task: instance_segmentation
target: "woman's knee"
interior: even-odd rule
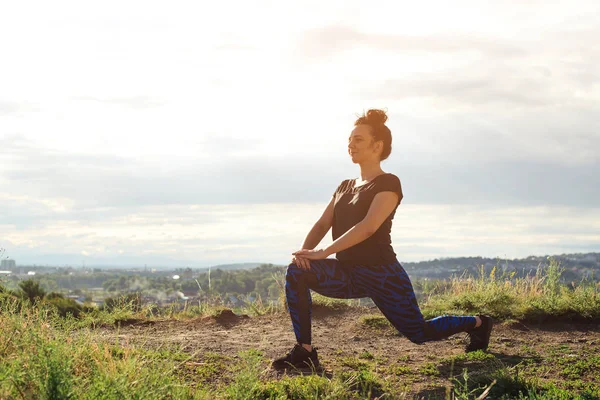
[[[304,270],[303,270],[294,263],[292,263],[288,265],[286,272],[286,281],[293,281],[297,282],[303,274]]]
[[[403,329],[402,333],[408,340],[415,344],[420,345],[432,340],[436,340],[434,338],[435,333],[431,329],[427,323],[425,323],[421,326],[415,327],[409,330]]]
[[[424,344],[425,343],[430,340],[423,334],[411,334],[409,335],[405,335],[408,340],[415,344],[420,345]]]
[[[440,339],[438,332],[426,321],[422,324],[422,329],[418,329],[418,330],[411,333],[412,334],[406,337],[412,342],[416,344],[423,344],[430,341],[435,341]]]
[[[294,263],[290,263],[287,267],[286,272],[286,276],[289,275],[298,274],[296,273],[301,272],[301,269]]]
[[[318,285],[318,278],[312,271],[308,271],[297,266],[297,265],[293,263],[288,265],[286,272],[286,283],[290,284],[302,286],[311,287]]]

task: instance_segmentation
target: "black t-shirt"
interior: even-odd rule
[[[390,191],[398,194],[398,204],[374,234],[365,240],[347,249],[337,253],[336,257],[343,265],[352,266],[369,266],[390,264],[396,261],[396,255],[391,244],[391,232],[392,222],[395,212],[403,197],[401,185],[399,178],[393,174],[387,173],[375,177],[371,182],[355,188],[356,181],[352,179],[343,181],[334,192],[334,214],[332,230],[333,240],[336,240],[355,225],[364,219],[376,194],[380,192]]]

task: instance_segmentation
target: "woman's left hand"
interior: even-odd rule
[[[291,253],[295,256],[300,257],[311,260],[318,260],[327,258],[330,254],[328,254],[325,250],[319,249],[321,250],[313,250],[304,249]]]

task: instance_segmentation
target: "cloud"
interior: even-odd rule
[[[17,112],[20,108],[18,104],[13,102],[7,102],[4,101],[0,102],[0,115],[3,114],[11,114]]]
[[[600,162],[600,155],[596,150],[600,145],[600,122],[597,116],[600,112],[600,104],[587,107],[543,107],[521,110],[498,107],[492,110],[459,110],[446,114],[438,114],[433,110],[429,113],[403,113],[395,112],[389,114],[394,140],[391,162],[398,156],[407,164],[418,166],[426,163],[467,165],[474,169],[485,168],[496,163],[514,162],[518,165],[525,164],[524,173],[529,171],[529,166],[536,164],[568,168],[577,167],[584,171],[596,171]]]
[[[205,206],[195,209],[185,206],[159,207],[139,207],[135,215],[124,210],[122,215],[84,222],[80,219],[57,221],[49,221],[43,226],[17,231],[0,224],[3,234],[0,245],[20,264],[29,263],[87,265],[136,265],[205,266],[223,263],[249,261],[285,263],[322,212],[324,204],[253,204],[255,205]],[[438,257],[474,255],[520,257],[532,254],[552,254],[577,251],[597,251],[600,237],[595,225],[600,215],[600,210],[568,207],[493,207],[470,205],[423,205],[403,204],[396,214],[392,235],[393,245],[400,260],[407,261]],[[174,212],[182,218],[162,225],[158,218],[169,219]],[[211,221],[206,221],[198,209],[217,217]],[[143,215],[156,216],[148,221]],[[329,234],[324,243],[330,242]]]
[[[475,68],[470,69],[472,76],[462,76],[456,71],[449,71],[442,74],[433,74],[421,76],[415,76],[410,79],[385,81],[371,91],[371,96],[379,99],[398,100],[424,98],[454,106],[463,105],[478,108],[501,105],[530,106],[543,106],[561,103],[568,99],[571,94],[566,92],[553,91],[551,80],[542,74],[527,76],[521,73],[510,73],[504,71],[483,70]],[[365,89],[360,91],[365,94]]]
[[[65,153],[38,147],[17,137],[7,142],[0,154],[0,178],[6,182],[7,193],[12,193],[27,207],[15,206],[11,208],[24,224],[32,224],[46,213],[56,218],[69,214],[85,221],[96,211],[98,216],[109,215],[116,209],[133,210],[137,207],[181,205],[295,203],[326,203],[341,180],[351,177],[359,172],[344,156],[314,157],[310,159],[255,155],[199,160],[180,165],[172,161],[165,166],[158,160],[142,161],[110,156]],[[407,150],[398,149],[384,165],[384,169],[396,173],[402,179],[406,202],[443,204],[560,205],[595,207],[600,194],[600,159],[592,160],[584,164],[567,165],[560,162],[505,158],[485,160],[485,156],[501,150],[492,142],[486,147],[484,135],[476,146],[452,157],[451,153],[437,159],[433,153],[403,158]],[[483,153],[482,161],[462,160],[471,150]],[[459,151],[461,147],[450,147],[451,151]]]
[[[566,65],[559,64],[552,66],[544,67],[537,65],[530,65],[526,62],[498,62],[492,59],[487,59],[470,63],[459,68],[448,68],[434,72],[414,73],[401,79],[393,78],[381,80],[379,84],[364,88],[356,89],[356,92],[374,99],[394,100],[399,101],[415,99],[429,100],[431,104],[445,107],[454,110],[467,106],[470,110],[497,107],[535,108],[552,106],[559,107],[579,107],[597,104],[600,99],[600,73],[590,69],[590,65],[597,62],[592,60]]]
[[[383,168],[400,176],[405,190],[404,204],[469,205],[434,217],[446,225],[445,230],[409,224],[410,218],[397,220],[413,237],[403,241],[402,254],[437,254],[464,251],[465,231],[478,231],[468,239],[473,243],[488,241],[487,229],[520,224],[509,214],[482,224],[490,208],[469,219],[472,208],[552,206],[553,213],[575,206],[584,214],[596,207],[600,186],[600,68],[600,33],[597,3],[519,5],[515,2],[491,6],[473,1],[460,6],[440,4],[416,4],[399,12],[388,5],[386,11],[358,2],[327,6],[329,11],[315,14],[295,6],[271,7],[268,16],[253,4],[222,22],[215,20],[200,24],[187,5],[166,17],[160,7],[119,6],[103,5],[96,9],[54,7],[33,16],[25,6],[3,20],[0,27],[14,38],[4,51],[13,62],[6,65],[2,87],[0,149],[0,228],[24,254],[72,253],[79,260],[83,250],[90,255],[145,254],[174,260],[252,258],[277,259],[282,250],[297,245],[341,180],[358,175],[358,169],[346,158],[344,137],[350,112],[376,104],[389,107],[395,150]],[[563,235],[539,224],[535,238],[556,245],[557,238],[570,245],[588,246],[593,240],[568,239],[578,231],[570,225]],[[496,237],[494,252],[509,243],[524,247],[533,245],[526,232],[510,242]],[[302,211],[302,203],[317,204],[312,212]],[[549,214],[539,218],[566,225]],[[581,217],[597,221],[596,213]],[[590,236],[589,228],[580,228],[581,234]],[[38,104],[44,112],[24,113],[35,109]],[[429,239],[420,233],[429,229]]]
[[[530,206],[541,205],[560,205],[578,207],[597,207],[597,200],[600,195],[600,163],[578,166],[567,166],[538,162],[516,161],[497,162],[475,165],[450,165],[438,164],[434,161],[428,164],[424,163],[412,168],[400,168],[403,179],[403,189],[405,193],[405,202],[411,203],[472,204],[493,204],[497,206],[508,205],[526,205]]]
[[[107,104],[119,105],[124,106],[131,108],[138,109],[143,109],[161,106],[164,102],[152,97],[145,95],[139,95],[135,96],[113,97],[102,97],[84,96],[76,97],[75,99],[86,101],[97,102]]]
[[[493,55],[499,57],[512,57],[525,55],[526,51],[521,43],[492,37],[484,37],[467,34],[452,33],[436,35],[398,35],[366,33],[345,25],[330,25],[311,30],[305,33],[302,40],[297,44],[297,51],[310,59],[329,59],[342,52],[359,48],[375,49],[400,53],[453,53],[451,54],[473,52]]]
[[[242,43],[230,42],[226,42],[228,43],[222,43],[215,46],[214,49],[221,52],[244,52],[256,50],[255,46]]]
[[[13,115],[21,113],[26,112],[38,111],[39,109],[35,106],[29,103],[24,102],[10,101],[0,101],[0,116],[4,116]]]

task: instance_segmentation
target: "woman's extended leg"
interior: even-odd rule
[[[377,306],[395,328],[406,336],[412,342],[420,344],[428,341],[439,340],[460,332],[466,332],[474,329],[476,325],[476,316],[442,316],[425,321],[418,305],[411,281],[400,263],[374,267],[358,267],[352,271],[354,276],[353,280],[360,289],[367,291]]]

